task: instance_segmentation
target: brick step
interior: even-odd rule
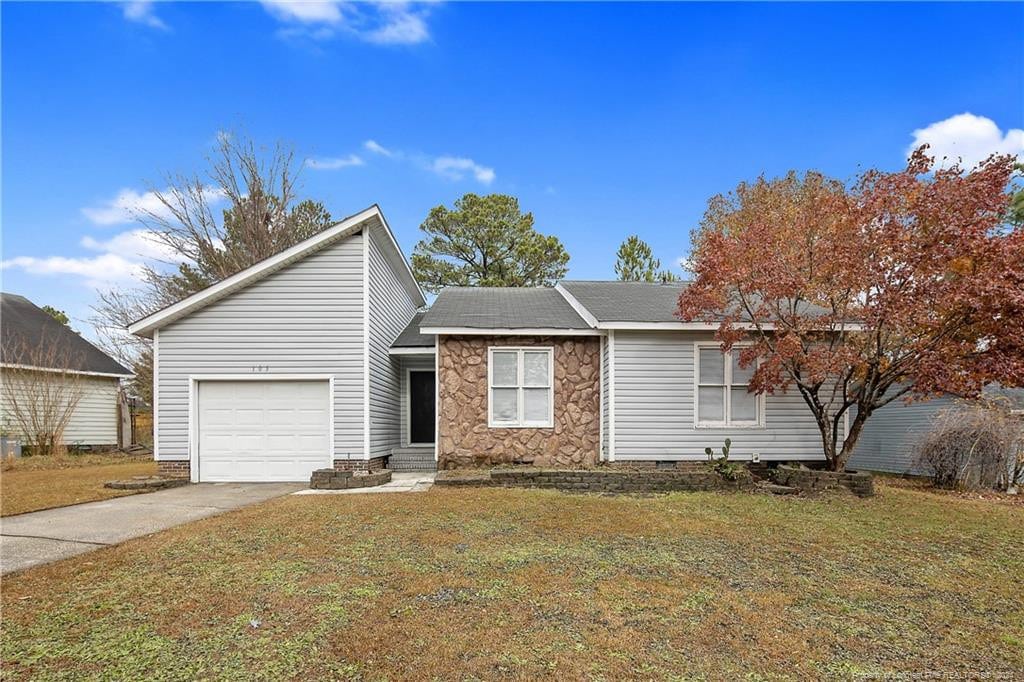
[[[389,460],[389,468],[395,471],[436,471],[436,465],[433,447],[404,447],[394,449]]]
[[[397,472],[427,472],[436,471],[436,466],[432,463],[428,464],[410,464],[406,465],[400,464],[389,464],[391,470]]]

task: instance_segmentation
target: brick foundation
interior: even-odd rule
[[[342,460],[336,458],[333,462],[333,468],[337,471],[355,471],[366,472],[383,470],[387,468],[387,455],[366,460],[360,459]]]
[[[652,467],[644,470],[608,469],[542,469],[513,467],[502,469],[493,469],[488,472],[457,470],[439,472],[434,484],[440,486],[486,486],[512,488],[544,488],[575,492],[614,493],[646,493],[749,489],[753,484],[752,476],[742,469],[735,480],[726,480],[713,471],[658,470]]]
[[[157,462],[159,475],[168,478],[182,478],[186,479],[190,478],[190,461],[168,461],[162,460]]]

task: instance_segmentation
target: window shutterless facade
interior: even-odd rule
[[[755,368],[754,364],[744,369],[739,367],[739,357],[742,347],[736,346],[724,354],[718,344],[696,344],[694,349],[695,399],[694,414],[695,426],[699,428],[720,428],[727,427],[754,428],[764,426],[764,395],[748,392],[748,386]]]
[[[544,428],[553,426],[553,347],[490,347],[488,351],[488,421],[490,427]]]

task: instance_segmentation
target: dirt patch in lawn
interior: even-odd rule
[[[265,679],[341,678],[366,679],[817,679],[937,671],[1015,676],[1024,668],[1024,598],[1013,578],[1024,571],[1019,532],[1024,518],[1020,509],[879,486],[879,497],[809,499],[726,493],[685,493],[643,498],[583,496],[542,490],[437,489],[414,495],[290,496],[20,574],[3,588],[0,656],[8,679],[59,677]]]
[[[27,457],[5,463],[0,474],[0,515],[5,516],[133,494],[138,491],[108,489],[103,487],[107,481],[156,474],[156,465],[149,456],[132,456],[121,454],[86,454],[48,457]]]

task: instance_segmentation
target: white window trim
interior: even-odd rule
[[[693,357],[693,401],[694,405],[693,416],[695,428],[704,429],[766,429],[765,414],[765,397],[763,393],[754,394],[756,402],[755,408],[757,417],[756,422],[732,422],[730,417],[731,405],[729,394],[733,387],[731,382],[732,374],[732,366],[731,357],[726,357],[724,365],[725,369],[724,384],[727,389],[724,407],[725,420],[713,422],[701,421],[699,417],[700,357],[700,350],[712,348],[721,352],[721,344],[712,342],[698,342],[694,344]],[[729,356],[732,352],[742,350],[751,344],[734,344],[731,350],[725,355]]]
[[[487,384],[488,424],[490,428],[553,428],[554,386],[554,372],[553,368],[554,346],[518,346],[514,347],[498,346],[488,347]],[[524,413],[524,388],[532,388],[524,386],[523,374],[524,370],[523,352],[546,352],[548,356],[549,397],[548,404],[549,409],[547,422],[528,422],[523,420]],[[492,394],[493,388],[493,356],[494,352],[518,352],[519,356],[517,363],[517,413],[520,418],[514,422],[494,420]],[[496,387],[500,388],[514,388],[512,387]]]

